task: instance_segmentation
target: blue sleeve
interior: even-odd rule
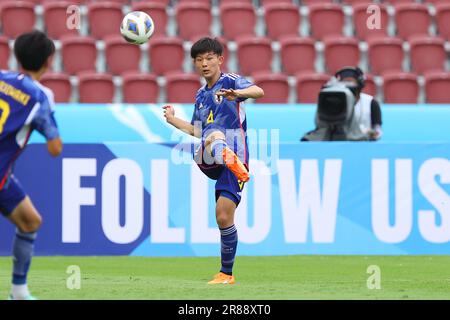
[[[254,85],[252,82],[243,77],[238,77],[235,81],[235,88],[233,89],[244,89]]]
[[[235,85],[234,89],[245,89],[254,85],[255,84],[245,78],[239,76],[235,81]],[[245,100],[248,98],[238,98],[237,101],[240,102]]]
[[[200,121],[200,118],[199,117],[197,105],[195,105],[194,108],[194,110],[191,121],[191,123],[193,126],[196,121]]]
[[[46,97],[40,101],[40,106],[33,119],[31,123],[32,127],[45,137],[47,141],[52,140],[60,136],[54,116],[54,111],[52,111],[48,100]]]

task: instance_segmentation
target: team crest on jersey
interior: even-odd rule
[[[217,93],[219,90],[220,92],[220,89],[218,90],[214,93],[214,100],[216,104],[220,104],[223,100],[223,97],[222,96],[218,96]]]

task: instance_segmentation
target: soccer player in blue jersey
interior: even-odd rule
[[[37,231],[41,224],[42,220],[40,215],[12,172],[14,163],[26,145],[33,130],[36,130],[46,138],[48,151],[53,156],[59,155],[62,150],[62,145],[53,113],[53,92],[38,82],[40,78],[50,65],[55,49],[53,42],[43,33],[38,30],[18,36],[14,44],[14,53],[20,68],[20,72],[8,71],[0,71],[0,212],[16,226],[16,233],[13,246],[13,268],[11,293],[8,299],[19,300],[34,300],[27,287],[27,275],[30,265]]]
[[[235,284],[235,278],[232,273],[238,239],[234,219],[235,211],[241,199],[241,193],[245,183],[249,180],[248,162],[249,158],[246,133],[247,127],[245,110],[242,104],[248,98],[261,98],[264,94],[262,89],[239,75],[222,73],[220,67],[224,60],[223,54],[223,47],[218,40],[205,37],[194,43],[191,49],[191,55],[196,69],[206,81],[206,85],[198,90],[196,97],[195,107],[191,123],[176,117],[172,106],[164,106],[164,112],[167,122],[179,129],[193,136],[201,138],[201,145],[195,157],[200,169],[210,178],[217,180],[215,187],[216,209],[216,221],[220,230],[221,238],[221,269],[208,284]]]

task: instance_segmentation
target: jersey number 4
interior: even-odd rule
[[[9,104],[5,101],[1,99],[0,100],[0,133],[1,135],[4,129],[4,126],[9,116],[10,112],[10,108]]]
[[[207,119],[207,124],[209,124],[214,122],[214,119],[212,110],[211,110]]]

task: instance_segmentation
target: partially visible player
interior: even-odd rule
[[[53,156],[59,155],[62,151],[62,144],[53,114],[53,94],[51,90],[41,85],[38,81],[50,65],[55,49],[54,43],[43,33],[38,30],[18,36],[14,44],[14,53],[20,68],[20,72],[10,71],[0,71],[0,212],[16,226],[16,234],[13,246],[13,264],[12,287],[9,299],[16,300],[31,300],[35,299],[29,292],[27,284],[27,274],[30,266],[37,231],[42,223],[41,217],[13,174],[13,165],[26,145],[33,130],[36,130],[46,138],[48,151]]]
[[[206,81],[206,85],[198,90],[196,96],[195,109],[190,123],[176,117],[172,106],[164,106],[164,112],[167,122],[179,129],[193,136],[201,138],[201,146],[196,156],[200,168],[208,177],[217,180],[215,187],[216,211],[216,221],[220,230],[221,238],[221,269],[208,284],[235,284],[235,278],[232,273],[238,240],[234,219],[235,211],[241,199],[241,193],[245,182],[249,180],[248,162],[249,158],[246,133],[247,127],[245,111],[242,102],[248,98],[261,98],[264,94],[262,89],[239,75],[222,73],[220,67],[224,60],[223,54],[223,47],[218,40],[205,37],[199,40],[191,47],[191,56],[197,71]],[[205,155],[214,158],[211,163],[205,163]]]

